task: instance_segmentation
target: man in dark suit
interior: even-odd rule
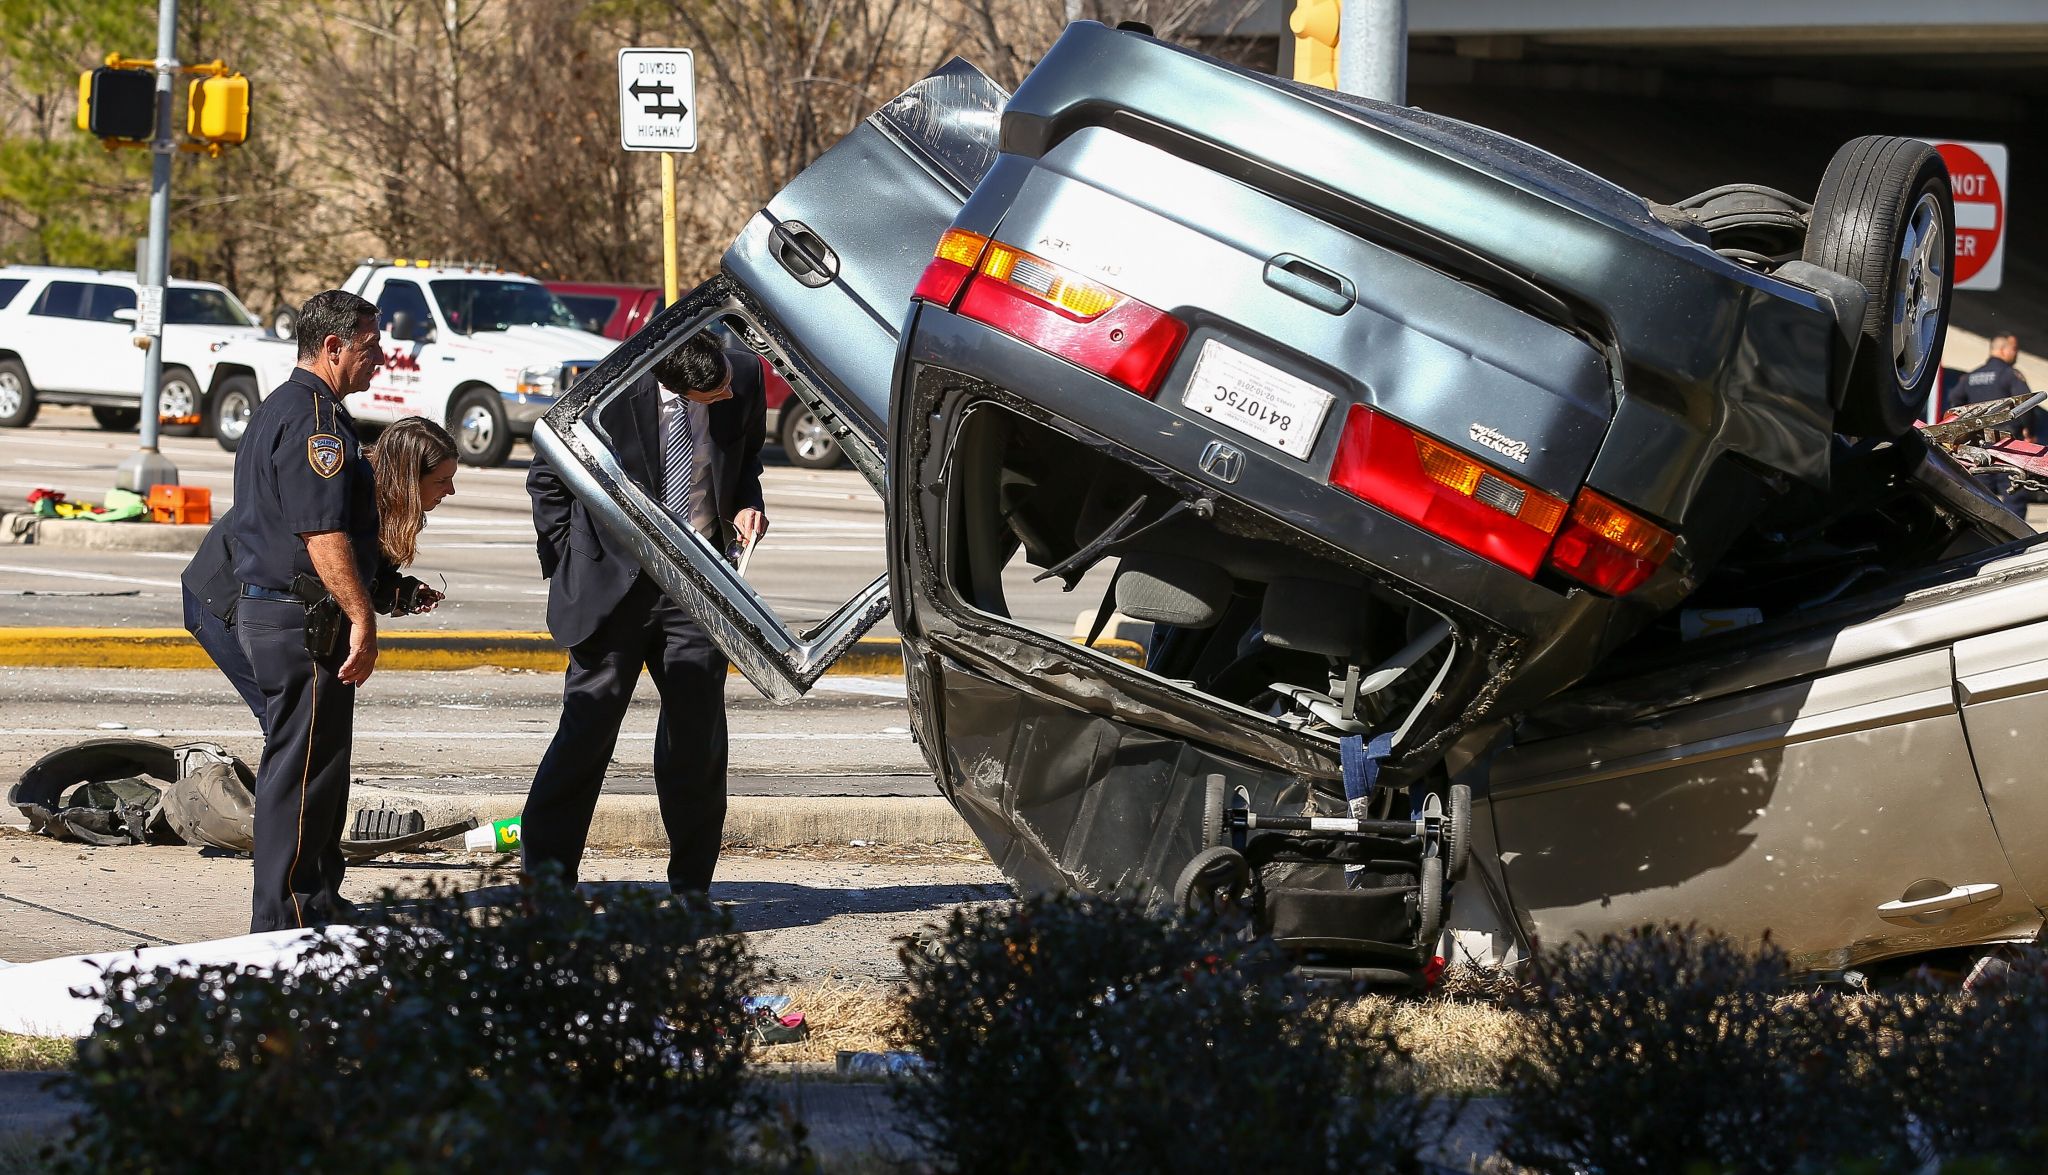
[[[727,728],[724,707],[727,659],[696,621],[665,595],[624,548],[570,494],[548,462],[536,452],[529,476],[542,572],[550,581],[547,621],[555,640],[569,648],[562,716],[529,791],[521,823],[524,868],[554,865],[573,884],[607,765],[643,664],[662,696],[653,762],[660,811],[670,844],[669,882],[678,891],[706,891],[713,877],[726,809]],[[724,350],[709,333],[697,335],[656,363],[654,371],[603,408],[597,417],[624,471],[681,524],[696,530],[721,551],[758,541],[767,528],[760,482],[765,403],[758,358]]]

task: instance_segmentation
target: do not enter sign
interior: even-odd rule
[[[2001,286],[2006,219],[2006,184],[2008,153],[2004,144],[1959,141],[1927,140],[1936,148],[1950,171],[1955,213],[1955,290],[1994,290]]]

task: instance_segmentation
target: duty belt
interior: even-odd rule
[[[321,603],[330,597],[324,584],[314,577],[301,574],[295,576],[291,589],[280,589],[245,583],[241,585],[240,597],[298,604],[310,607]]]

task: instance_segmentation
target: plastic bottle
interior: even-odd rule
[[[464,850],[493,851],[503,853],[519,852],[521,842],[520,834],[521,818],[516,816],[497,820],[489,824],[469,830],[464,837]]]

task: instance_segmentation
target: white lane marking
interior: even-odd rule
[[[0,563],[0,573],[5,573],[151,586],[176,588],[181,586],[181,581],[169,581],[87,572],[57,570],[12,564]]]
[[[434,740],[552,740],[554,731],[512,731],[482,732],[474,730],[446,731],[392,730],[358,727],[353,734],[356,739],[373,738],[415,741]],[[730,742],[909,742],[909,734],[797,732],[735,732],[728,735]],[[39,727],[0,728],[0,735],[26,737],[97,737],[105,734],[94,727],[59,728]],[[161,727],[165,738],[237,737],[256,733],[246,728],[201,729]],[[643,732],[622,732],[619,738],[630,741],[653,741],[656,732]]]

